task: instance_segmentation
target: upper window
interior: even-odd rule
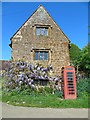
[[[48,36],[48,28],[46,27],[36,27],[36,34],[37,36],[41,35],[44,36]]]
[[[35,60],[48,60],[48,51],[35,51]]]

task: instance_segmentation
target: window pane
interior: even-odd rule
[[[38,52],[35,52],[35,60],[38,60]]]
[[[67,72],[67,79],[69,80],[73,80],[73,72]]]
[[[36,35],[40,35],[40,28],[36,28]]]
[[[48,36],[48,29],[46,27],[45,31],[45,35]]]
[[[48,60],[48,58],[49,54],[48,51],[35,51],[35,60]]]
[[[44,53],[42,52],[40,52],[40,60],[44,60]]]
[[[41,35],[45,35],[44,34],[45,29],[43,28],[41,28]]]
[[[48,36],[48,28],[40,27],[36,27],[36,35],[42,35],[45,36],[43,35]]]
[[[48,60],[48,52],[44,52],[44,60]]]
[[[73,70],[73,68],[66,68],[66,70]]]

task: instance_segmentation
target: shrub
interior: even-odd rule
[[[63,98],[63,92],[58,90],[56,90],[55,93],[56,96],[62,98]]]
[[[77,82],[77,93],[78,97],[83,96],[81,95],[85,92],[90,93],[90,89],[89,86],[90,82],[90,78],[86,79],[85,79],[78,81]]]
[[[50,74],[50,70],[51,71],[53,70],[52,65],[50,65],[46,67],[44,67],[40,64],[34,64],[36,65],[29,63],[28,63],[24,61],[18,61],[14,62],[11,62],[9,68],[8,67],[3,75],[4,80],[5,79],[3,86],[4,91],[5,90],[8,89],[6,90],[11,91],[16,90],[17,92],[24,91],[21,93],[25,94],[29,94],[34,91],[42,94],[52,93],[52,89],[53,89],[52,87],[48,88],[50,87],[43,87],[45,88],[41,87],[41,88],[39,87],[41,83],[40,81],[41,81],[46,84],[45,81],[48,82],[49,85],[53,84],[54,86],[55,84],[55,83],[58,79],[58,81],[60,80],[60,76],[56,76],[52,77]]]

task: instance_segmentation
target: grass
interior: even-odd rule
[[[20,92],[12,91],[14,92],[6,92],[6,91],[4,92],[3,90],[2,95],[2,100],[3,102],[17,106],[32,107],[49,108],[90,108],[90,104],[87,103],[89,103],[90,95],[90,89],[87,88],[89,87],[88,84],[90,83],[90,79],[85,79],[87,80],[82,80],[81,82],[77,83],[77,87],[78,95],[77,99],[73,100],[68,100],[62,99],[60,98],[60,94],[54,94],[54,95],[48,92],[48,91],[45,93],[44,94],[38,93],[31,91],[31,92],[26,90],[26,91],[24,90]],[[1,79],[0,81],[0,86],[1,84]],[[1,95],[1,90],[0,93]]]
[[[11,93],[10,92],[8,93],[4,93],[2,99],[3,102],[8,102],[6,103],[11,104],[17,106],[22,106],[33,107],[37,107],[46,108],[44,107],[53,108],[88,108],[88,94],[85,92],[84,92],[82,97],[78,98],[75,100],[63,100],[56,96],[57,95],[48,94],[44,96],[45,95],[39,95],[41,94],[35,95],[37,94],[29,95],[24,95],[20,93],[15,92]]]

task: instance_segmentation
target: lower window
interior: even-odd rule
[[[48,60],[49,58],[49,52],[47,51],[35,51],[34,59],[37,60]]]

